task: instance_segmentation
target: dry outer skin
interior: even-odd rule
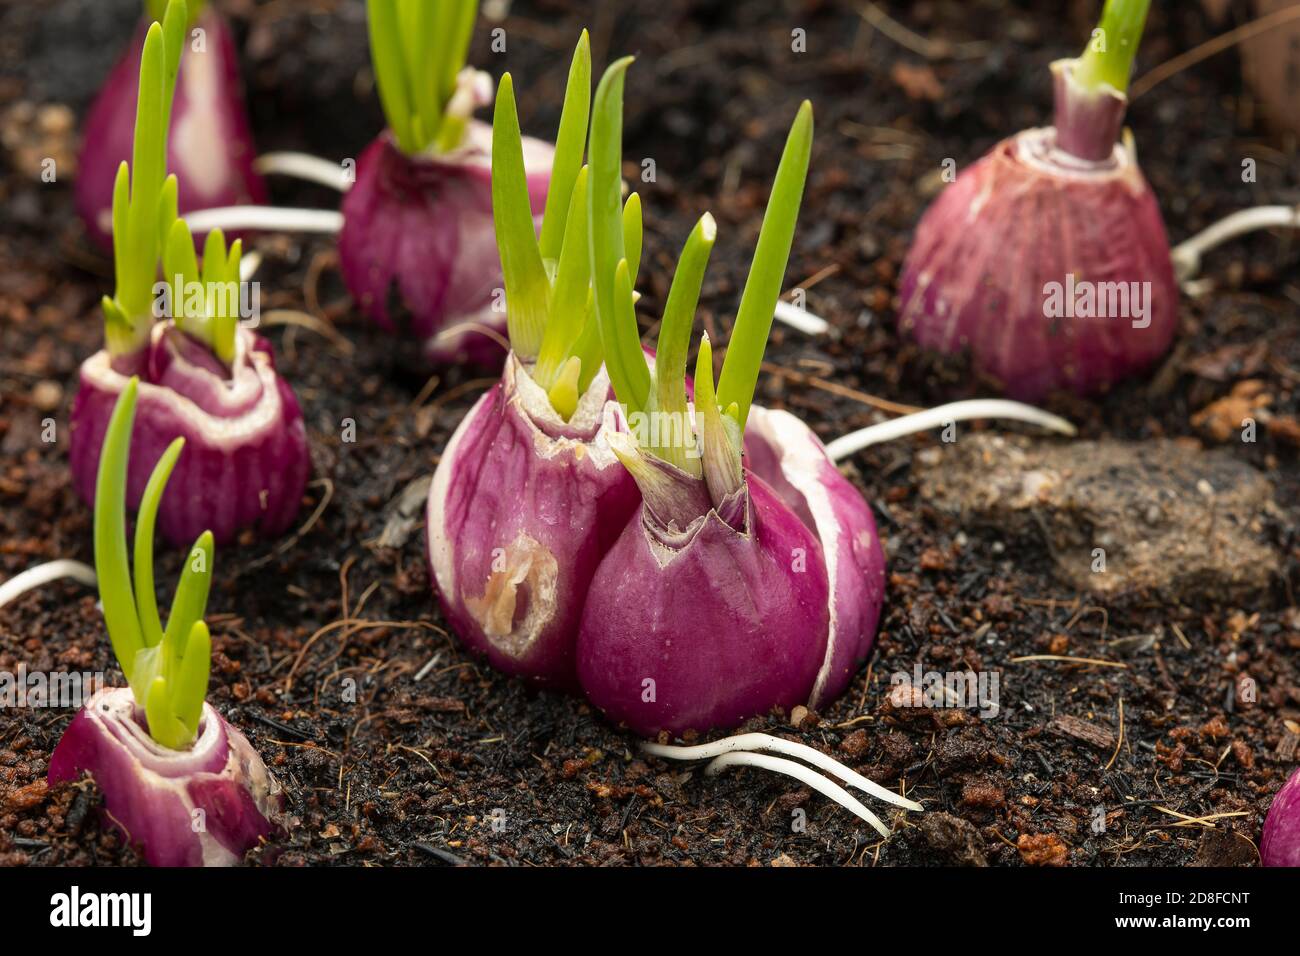
[[[940,509],[959,514],[963,522],[1001,528],[1016,537],[1037,536],[1047,544],[1057,576],[1070,586],[1102,594],[1151,591],[1179,601],[1203,592],[1229,599],[1248,596],[1265,588],[1281,568],[1278,552],[1263,538],[1267,524],[1279,515],[1269,481],[1225,450],[1205,452],[1182,442],[1037,441],[1023,437],[976,434],[918,456],[923,492]]]

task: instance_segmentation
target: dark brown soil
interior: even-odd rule
[[[1054,400],[1088,438],[1209,440],[1190,419],[1245,379],[1259,380],[1281,425],[1231,449],[1271,481],[1284,514],[1265,530],[1282,568],[1252,600],[1231,605],[1130,592],[1099,599],[1059,584],[1038,540],[962,526],[919,496],[911,459],[933,436],[871,449],[849,469],[877,510],[892,571],[877,653],[838,703],[795,728],[779,713],[751,726],[806,741],[925,802],[929,814],[895,817],[896,835],[885,844],[848,814],[792,781],[749,770],[712,777],[637,756],[635,742],[575,699],[537,692],[471,659],[440,626],[416,528],[398,549],[377,544],[399,494],[433,469],[446,438],[484,383],[459,368],[431,377],[359,316],[342,290],[328,239],[259,238],[267,307],[305,310],[334,324],[338,338],[286,326],[268,330],[307,416],[316,474],[295,537],[222,549],[211,603],[215,656],[210,701],[248,734],[287,789],[297,827],[251,862],[290,864],[978,864],[1167,865],[1252,863],[1265,808],[1291,766],[1300,725],[1299,472],[1285,423],[1300,414],[1300,253],[1276,236],[1254,236],[1208,257],[1213,292],[1184,302],[1182,335],[1164,368],[1097,401]],[[894,286],[910,236],[947,156],[967,164],[1005,135],[1048,119],[1048,62],[1083,46],[1097,3],[931,0],[882,6],[917,33],[953,44],[930,60],[869,27],[850,0],[649,0],[619,4],[516,0],[505,24],[480,24],[473,55],[481,67],[515,73],[527,130],[552,135],[567,58],[581,26],[591,26],[597,63],[629,51],[640,55],[628,85],[626,152],[630,169],[653,157],[658,181],[640,186],[648,215],[644,316],[657,315],[687,226],[707,208],[721,225],[700,319],[710,331],[728,328],[785,128],[803,96],[817,105],[817,144],[789,285],[813,278],[807,304],[834,324],[834,334],[817,340],[777,326],[760,400],[800,413],[826,438],[877,419],[859,391],[918,406],[987,391],[956,362],[936,362],[900,342],[892,327]],[[53,558],[91,559],[89,513],[70,488],[64,444],[40,442],[41,418],[54,416],[63,438],[79,365],[103,341],[97,299],[111,287],[111,265],[88,247],[72,209],[67,162],[54,185],[41,184],[31,158],[68,153],[58,103],[80,114],[132,26],[136,0],[51,0],[0,9],[0,129],[7,147],[0,187],[0,577]],[[1175,241],[1242,205],[1300,200],[1296,144],[1273,137],[1242,91],[1233,52],[1179,74],[1135,101],[1129,120]],[[357,154],[380,126],[356,0],[232,0],[263,148],[299,147],[336,159]],[[94,785],[44,789],[48,757],[71,714],[57,709],[0,711],[0,862],[14,864],[122,863],[136,858],[96,824]],[[0,612],[0,669],[111,669],[111,657],[91,592],[68,583],[29,594]],[[1000,671],[1000,714],[896,708],[890,701],[890,675],[922,669]],[[1156,5],[1139,73],[1211,36],[1196,4]],[[277,203],[322,206],[338,200],[317,188],[276,181]],[[1257,682],[1257,703],[1228,702],[1243,675]],[[1033,655],[1103,659],[1123,666],[1011,659]],[[505,27],[509,54],[490,54],[488,30]],[[160,555],[159,581],[173,581],[178,557]],[[1258,184],[1241,183],[1244,157],[1258,160]],[[806,29],[808,53],[791,53],[793,29]],[[356,419],[357,443],[341,442],[342,419]],[[324,629],[345,617],[367,624]],[[791,829],[803,807],[807,832]]]

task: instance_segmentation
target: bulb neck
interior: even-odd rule
[[[1128,102],[1126,95],[1105,82],[1093,90],[1085,87],[1076,78],[1078,59],[1062,59],[1051,63],[1054,87],[1054,123],[1057,148],[1078,158],[1093,162],[1102,162],[1110,159],[1122,129]]]

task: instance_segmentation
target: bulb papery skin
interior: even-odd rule
[[[70,466],[78,495],[93,506],[100,451],[114,405],[132,374],[141,376],[135,423],[131,441],[127,490],[127,506],[136,510],[155,463],[175,437],[187,439],[161,502],[156,527],[170,544],[187,548],[205,529],[211,531],[217,543],[229,542],[246,527],[269,539],[287,530],[296,518],[312,465],[301,410],[290,386],[276,372],[270,343],[245,327],[237,330],[236,357],[229,371],[205,347],[167,322],[154,324],[148,346],[136,355],[114,359],[104,350],[84,361],[70,419]]]
[[[808,699],[823,663],[828,623],[828,586],[820,544],[800,519],[763,480],[748,473],[742,502],[747,512],[740,532],[711,510],[679,534],[657,527],[644,509],[639,509],[596,572],[586,601],[578,642],[578,674],[587,697],[610,719],[643,736],[732,727],[779,706],[788,709]]]
[[[167,169],[179,178],[178,208],[181,214],[208,208],[266,203],[268,195],[265,183],[252,167],[257,154],[245,105],[235,43],[226,19],[209,6],[190,28],[182,56],[171,115]],[[147,24],[140,24],[127,51],[116,64],[85,118],[74,191],[75,206],[92,240],[106,252],[113,252],[111,211],[114,182],[121,162],[131,160],[141,57]],[[202,30],[204,49],[196,49],[195,30]]]
[[[635,483],[609,447],[608,434],[627,429],[602,368],[565,424],[522,363],[510,353],[500,382],[479,399],[457,428],[444,451],[430,487],[426,526],[429,565],[444,614],[461,641],[502,671],[567,691],[576,688],[575,649],[581,610],[597,566],[640,503]]]
[[[861,663],[868,657],[876,636],[885,594],[886,558],[869,503],[828,457],[821,442],[808,426],[789,412],[752,406],[745,433],[746,465],[769,485],[819,541],[830,586],[828,592],[828,629],[822,663],[807,703],[816,711],[842,694]]]
[[[1300,867],[1300,768],[1297,768],[1274,798],[1265,821],[1260,847],[1261,865],[1275,867]]]
[[[976,370],[999,381],[1009,396],[1035,402],[1057,388],[1088,395],[1149,367],[1166,351],[1177,328],[1179,300],[1166,232],[1156,199],[1127,148],[1112,141],[1105,159],[1086,159],[1062,148],[1056,127],[1027,130],[998,144],[991,152],[960,173],[922,216],[900,283],[899,327],[922,346],[947,353],[970,351]],[[1112,115],[1104,99],[1090,107],[1084,100],[1072,99],[1056,113],[1068,118],[1071,145],[1084,153],[1106,139]]]
[[[104,823],[124,831],[128,842],[138,847],[149,865],[167,867],[227,866],[240,862],[247,851],[283,827],[284,792],[245,737],[205,702],[197,739],[187,751],[164,749],[149,736],[144,717],[129,688],[108,688],[99,690],[75,716],[50,757],[48,783],[75,781],[88,772],[104,795]]]
[[[368,147],[358,161],[355,181],[342,203],[344,222],[338,244],[342,274],[360,309],[388,332],[406,331],[419,340],[427,363],[441,365],[465,362],[498,369],[503,362],[506,324],[502,275],[493,222],[490,178],[491,126],[471,120],[462,146],[452,152],[411,157],[401,152],[387,132]],[[544,208],[554,150],[551,144],[525,137],[524,156],[531,209],[538,225]],[[486,334],[477,326],[499,334]]]

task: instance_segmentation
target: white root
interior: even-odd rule
[[[1179,244],[1171,252],[1175,273],[1180,283],[1186,283],[1196,278],[1200,271],[1202,256],[1212,249],[1230,240],[1253,231],[1277,228],[1300,228],[1300,205],[1294,207],[1286,206],[1264,206],[1238,211],[1213,224],[1201,232]]]
[[[808,768],[791,760],[744,751],[723,754],[715,759],[704,768],[707,775],[715,775],[728,766],[752,766],[793,777],[816,790],[867,822],[885,839],[890,838],[890,831],[876,815],[840,786]]]
[[[922,805],[892,792],[812,747],[764,733],[747,733],[695,746],[680,746],[643,742],[640,747],[644,752],[664,759],[683,760],[701,760],[713,758],[732,752],[764,750],[798,758],[819,768],[884,802],[910,810],[923,811]]]
[[[241,256],[240,267],[240,281],[245,282],[251,281],[256,272],[260,267],[262,260],[262,256],[257,251],[251,251]]]
[[[283,175],[316,183],[346,193],[352,185],[352,173],[341,164],[300,152],[272,152],[258,157],[254,163],[255,170],[264,175]]]
[[[955,402],[907,415],[861,429],[836,439],[826,446],[826,452],[833,461],[840,461],[870,446],[959,421],[988,418],[1018,421],[1036,425],[1067,436],[1074,436],[1078,429],[1065,419],[1029,405],[1005,399],[978,399]]]
[[[0,586],[0,608],[4,606],[23,594],[57,580],[64,578],[71,578],[89,587],[96,587],[97,579],[94,569],[81,562],[65,559],[61,559],[32,567],[10,579]]]
[[[194,232],[207,232],[217,228],[227,231],[257,230],[274,231],[336,233],[342,230],[343,217],[340,212],[332,210],[293,209],[250,205],[214,208],[187,213],[183,218]]]
[[[774,314],[776,319],[808,335],[819,335],[824,334],[829,330],[830,326],[827,320],[791,303],[782,300],[777,302]]]

